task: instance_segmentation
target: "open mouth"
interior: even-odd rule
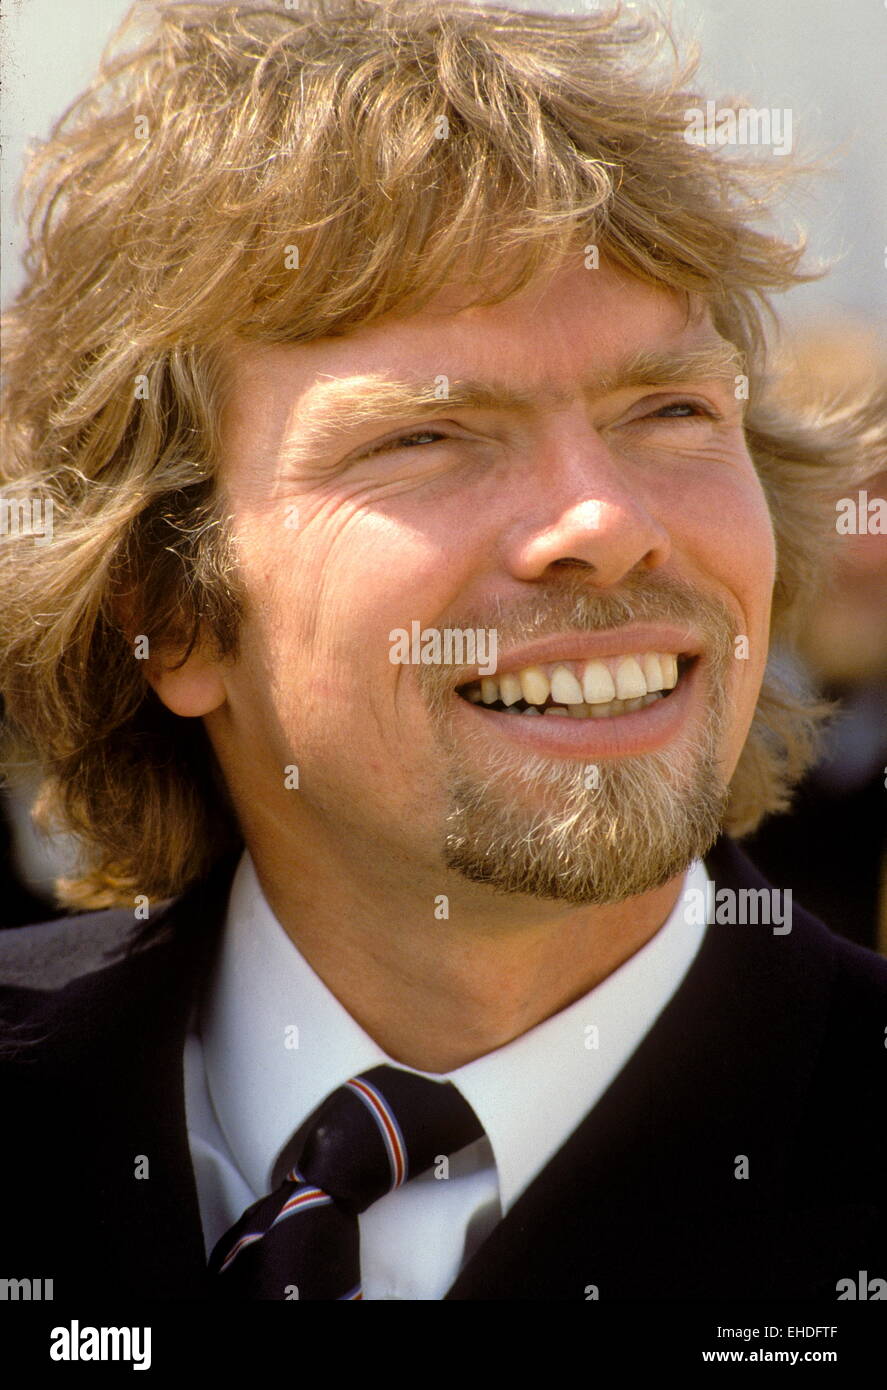
[[[688,654],[653,651],[584,661],[551,662],[475,679],[458,687],[456,693],[468,702],[498,712],[528,717],[570,717],[578,719],[608,719],[632,713],[669,698],[699,658]]]

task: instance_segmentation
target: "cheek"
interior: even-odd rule
[[[736,499],[735,508],[721,532],[734,589],[747,620],[753,665],[762,671],[768,654],[770,617],[776,570],[776,544],[772,520],[764,492],[755,475],[748,480],[747,488]]]
[[[672,498],[671,527],[673,537],[683,537],[696,565],[730,595],[738,609],[737,616],[747,624],[746,633],[750,639],[766,638],[776,563],[775,536],[766,497],[750,458],[706,463],[684,482],[678,495]]]
[[[251,608],[250,642],[243,655],[256,672],[274,706],[291,718],[297,690],[301,718],[339,720],[343,708],[377,711],[392,694],[399,670],[390,660],[392,630],[435,622],[465,578],[455,570],[451,529],[415,525],[409,517],[361,507],[355,498],[300,505],[300,528],[283,529],[271,513],[243,518],[238,531],[238,545]]]
[[[736,611],[739,629],[735,652],[734,754],[737,759],[753,719],[768,658],[770,643],[770,618],[776,566],[775,536],[766,497],[755,474],[751,472],[743,480],[744,486],[731,488],[729,502],[715,530],[716,552],[711,562]]]
[[[738,459],[728,465],[714,461],[697,472],[693,486],[682,489],[679,505],[673,506],[670,517],[671,533],[680,546],[681,557],[690,564],[700,583],[711,588],[729,606],[736,623],[737,640],[728,678],[729,702],[733,712],[732,754],[737,757],[755,709],[768,657],[771,606],[776,564],[775,537],[768,504],[752,462]]]

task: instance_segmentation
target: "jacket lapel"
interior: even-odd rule
[[[104,1296],[187,1298],[201,1295],[205,1261],[196,1189],[188,1144],[184,1096],[183,1049],[194,994],[206,971],[222,917],[234,863],[227,859],[205,882],[164,908],[137,937],[129,935],[129,953],[105,968],[80,977],[58,991],[15,990],[9,993],[21,1045],[7,1070],[5,1103],[27,1137],[27,1164],[19,1152],[5,1157],[13,1171],[10,1190],[27,1189],[5,1230],[6,1255],[27,1269],[37,1264],[55,1281],[55,1296],[60,1299],[85,1291]],[[43,1043],[38,1052],[27,1046],[28,1039]]]
[[[764,1268],[761,1251],[778,1245],[781,1228],[789,1251],[797,1250],[802,1213],[793,1214],[784,1199],[791,1180],[789,1137],[821,1038],[832,955],[830,933],[805,914],[795,912],[790,935],[774,935],[770,926],[712,924],[682,986],[607,1092],[476,1253],[447,1294],[448,1299],[557,1299],[763,1296],[785,1285],[798,1289],[799,1270]],[[717,889],[769,886],[734,845],[722,838],[706,861]],[[749,1180],[735,1177],[743,1154],[748,1162]]]

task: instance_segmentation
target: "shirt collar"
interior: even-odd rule
[[[702,862],[692,864],[671,915],[651,939],[607,978],[581,998],[506,1045],[449,1074],[478,1115],[491,1142],[497,1166],[503,1215],[574,1131],[621,1070],[679,987],[700,947],[706,926],[685,924],[682,908],[687,888],[704,889],[709,877]]]
[[[200,1025],[209,1091],[219,1124],[238,1167],[257,1197],[270,1190],[274,1162],[295,1131],[328,1094],[351,1077],[383,1062],[412,1071],[389,1057],[356,1022],[309,965],[273,915],[263,895],[249,852],[244,853],[233,880],[221,947],[201,1009]],[[632,957],[582,998],[499,1049],[447,1074],[473,1107],[488,1136],[496,1161],[503,1215],[603,1094],[679,986],[700,946],[706,927],[684,923],[679,893],[675,908],[660,930]],[[705,888],[709,876],[699,861],[689,869],[684,888]]]

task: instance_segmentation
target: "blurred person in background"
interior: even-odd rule
[[[887,470],[876,467],[851,490],[833,498],[838,539],[798,638],[796,655],[822,692],[838,706],[827,729],[821,757],[799,785],[790,812],[771,817],[743,844],[771,879],[792,885],[799,898],[849,938],[887,955],[887,609]],[[875,331],[855,321],[814,324],[786,345],[781,384],[787,398],[811,421],[849,406],[861,396],[881,401],[881,411],[887,418],[887,352]]]

